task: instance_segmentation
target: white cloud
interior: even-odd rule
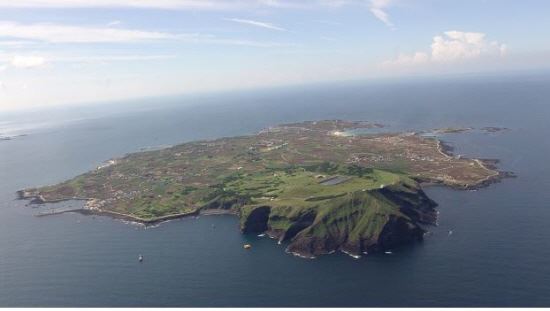
[[[476,58],[487,55],[504,55],[506,49],[505,45],[500,44],[496,41],[488,42],[485,38],[487,34],[481,33],[453,31],[449,31],[444,33],[445,36],[434,36],[432,46],[431,44],[432,56],[432,60],[436,62],[448,62],[463,59],[467,59]]]
[[[79,56],[75,57],[65,56],[60,56],[51,58],[51,62],[58,62],[81,63],[96,63],[109,62],[142,61],[146,61],[163,60],[176,58],[176,55],[104,55],[100,56]]]
[[[274,25],[270,23],[262,22],[253,20],[234,18],[227,18],[229,19],[225,19],[225,20],[237,23],[244,24],[267,29],[281,31],[286,31],[286,29]]]
[[[107,24],[108,27],[116,26],[122,24],[122,22],[118,20],[113,20],[115,21],[112,21],[108,23]]]
[[[33,68],[40,67],[46,64],[46,60],[44,57],[36,56],[15,56],[10,60],[10,65],[17,68]]]
[[[0,37],[4,37],[29,40],[41,41],[51,43],[133,43],[175,40],[180,42],[244,46],[257,47],[274,47],[289,46],[289,44],[270,42],[222,38],[213,35],[193,33],[178,34],[170,33],[103,27],[88,27],[53,24],[23,24],[12,22],[0,22]],[[261,27],[275,27],[267,23]]]
[[[300,3],[297,1],[272,0],[257,0],[257,5],[270,7],[274,8],[291,9],[300,8],[304,8],[309,7],[307,6],[312,4]]]
[[[235,8],[243,5],[242,1],[234,0],[219,1],[213,0],[15,0],[0,0],[0,7],[9,8],[122,8],[126,7],[135,8],[147,8],[170,9],[202,9],[213,10]]]
[[[262,48],[268,48],[289,47],[293,47],[298,45],[290,43],[283,43],[264,41],[258,41],[238,39],[226,39],[214,37],[209,38],[198,38],[190,42],[193,42],[207,44],[216,44],[229,45],[242,46]]]
[[[157,40],[175,38],[173,34],[146,31],[92,27],[71,26],[54,24],[21,24],[13,22],[0,22],[0,37],[6,37],[31,40],[36,40],[54,43],[73,43],[124,42],[133,42]]]
[[[392,22],[390,21],[389,16],[386,11],[387,7],[391,6],[392,0],[371,0],[369,8],[371,13],[378,19],[391,28],[395,28]]]
[[[323,5],[331,7],[341,7],[352,3],[354,1],[348,0],[319,0],[320,4]]]
[[[125,8],[148,9],[181,10],[234,10],[258,7],[287,8],[303,8],[321,4],[327,4],[335,2],[342,2],[342,0],[309,0],[305,1],[285,0],[14,0],[0,0],[0,7],[7,8]]]
[[[29,45],[34,43],[29,41],[15,40],[10,40],[8,41],[0,41],[0,46],[13,48]]]
[[[265,6],[274,8],[289,9],[304,9],[318,7],[340,7],[351,4],[355,4],[363,2],[365,0],[303,0],[299,1],[295,0],[257,0],[255,4],[257,6]],[[253,5],[255,1],[249,0],[248,3]]]
[[[148,9],[179,10],[237,10],[264,7],[282,9],[300,9],[309,8],[317,6],[340,7],[348,4],[359,3],[365,0],[304,0],[300,1],[294,0],[0,0],[0,8],[125,8]]]
[[[92,56],[88,55],[82,56],[46,55],[47,56],[24,55],[11,55],[0,54],[0,60],[3,64],[0,65],[0,72],[1,72],[10,68],[16,68],[25,69],[42,67],[51,63],[68,63],[91,64],[104,63],[119,62],[150,61],[163,60],[176,58],[176,55],[134,55],[130,54],[126,55],[108,55]]]
[[[433,37],[430,52],[416,52],[412,55],[402,54],[395,59],[384,62],[384,65],[403,65],[407,66],[431,63],[434,64],[451,63],[466,60],[476,59],[486,57],[504,56],[506,53],[506,45],[500,43],[496,41],[487,41],[485,33],[453,31],[447,31],[441,37],[440,35]]]
[[[118,62],[141,61],[150,61],[172,59],[177,57],[176,55],[162,54],[147,55],[131,54],[107,55],[82,55],[78,56],[58,54],[44,54],[39,56],[35,55],[7,54],[0,52],[0,72],[9,68],[35,68],[54,63],[99,63]]]

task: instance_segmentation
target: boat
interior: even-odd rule
[[[264,233],[263,234],[259,234],[258,237],[263,237],[267,234]]]
[[[385,251],[384,253],[389,255],[394,253],[391,252],[393,251]]]
[[[453,231],[451,230],[449,230],[448,234],[449,236],[453,234]]]
[[[243,248],[249,250],[247,249],[251,249],[252,246],[249,244],[244,244]]]
[[[138,261],[141,262],[143,261],[143,256],[140,254],[138,258]]]

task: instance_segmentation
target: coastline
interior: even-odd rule
[[[71,213],[78,213],[84,215],[106,216],[115,219],[147,226],[156,226],[168,221],[194,216],[195,217],[202,215],[206,216],[211,215],[231,215],[239,217],[239,213],[233,209],[225,209],[207,208],[207,205],[199,207],[192,211],[183,213],[174,214],[148,219],[112,211],[105,210],[88,203],[96,201],[96,199],[84,198],[71,198],[64,200],[47,201],[39,194],[22,190],[17,192],[20,200],[31,200],[31,204],[40,204],[57,203],[62,201],[79,200],[84,200],[89,202],[82,208],[57,211],[53,210],[49,213],[45,213],[34,215],[36,217],[41,217]],[[313,259],[322,254],[330,254],[337,250],[355,259],[362,257],[363,253],[356,253],[345,248],[338,248],[330,252],[319,253],[314,255],[310,252],[297,249],[290,249],[288,246],[284,251],[294,256],[306,259]],[[420,187],[437,184],[436,183],[421,183]],[[476,184],[476,187],[482,187],[482,184]],[[501,174],[497,170],[497,175]],[[432,224],[437,226],[437,222]],[[273,236],[267,232],[271,238]],[[493,174],[490,178],[494,178]],[[459,189],[464,190],[464,188]]]
[[[443,180],[420,180],[422,186],[444,185],[455,189],[464,190],[477,190],[499,182],[506,178],[513,178],[517,177],[513,172],[503,171],[499,171],[495,164],[496,164],[501,160],[495,159],[465,158],[473,161],[485,170],[492,173],[490,175],[473,183],[461,185],[447,183]],[[435,138],[437,142],[437,150],[448,159],[455,157],[453,153],[454,147],[442,140],[437,138]]]
[[[354,258],[359,258],[366,252],[381,252],[403,244],[421,240],[426,232],[422,225],[437,225],[436,203],[424,194],[422,188],[433,185],[442,185],[457,190],[473,190],[488,186],[514,174],[499,171],[497,165],[499,161],[495,159],[481,159],[464,157],[453,154],[453,146],[438,138],[434,138],[427,144],[429,161],[438,161],[433,165],[426,165],[415,171],[412,167],[406,176],[414,178],[417,183],[402,185],[411,192],[404,191],[398,187],[388,190],[386,182],[379,186],[381,190],[372,190],[384,199],[387,199],[392,208],[406,214],[389,215],[385,222],[371,230],[379,233],[362,239],[349,239],[345,232],[337,238],[322,236],[317,238],[312,235],[294,239],[298,226],[311,226],[314,219],[308,219],[309,215],[303,215],[304,219],[289,219],[291,226],[282,230],[282,237],[278,237],[280,244],[287,232],[292,232],[287,239],[294,241],[284,251],[295,256],[312,259],[319,255],[340,251]],[[108,193],[77,191],[67,185],[67,189],[62,187],[52,194],[46,190],[42,193],[41,188],[31,188],[17,192],[19,199],[31,200],[29,204],[43,204],[74,200],[87,201],[82,208],[61,210],[54,208],[34,216],[40,217],[70,213],[103,216],[151,227],[172,220],[193,216],[206,215],[234,215],[241,219],[241,229],[242,233],[257,232],[267,233],[272,238],[278,234],[268,231],[278,227],[269,227],[270,212],[264,213],[265,207],[273,208],[273,206],[261,206],[248,214],[242,210],[255,204],[251,196],[248,200],[237,197],[228,202],[224,202],[222,195],[218,194],[206,204],[196,200],[194,204],[179,205],[187,210],[183,212],[154,217],[164,212],[141,211],[130,204],[122,208],[112,202],[108,195],[113,195],[112,191]],[[354,211],[356,199],[352,197],[350,207],[344,202],[351,219],[365,210]],[[333,176],[319,181],[321,185],[336,185],[342,182],[335,179],[342,177]],[[116,160],[109,160],[101,169],[114,164]],[[281,156],[286,163],[291,163],[283,156],[287,153],[283,150]],[[322,199],[341,197],[339,193]],[[441,168],[448,169],[447,174],[438,172]],[[412,193],[417,194],[417,198],[411,201],[410,197]],[[354,189],[351,193],[360,193],[361,189]],[[279,141],[275,141],[268,144],[281,145]],[[415,150],[410,142],[403,143]],[[283,219],[289,215],[274,215]],[[396,143],[389,138],[387,144]],[[341,206],[334,207],[341,213]],[[98,196],[85,198],[75,196]],[[414,171],[424,173],[414,175]],[[359,228],[372,228],[365,225]],[[414,154],[411,161],[417,159]],[[304,201],[311,201],[308,196]],[[321,224],[321,229],[328,226]],[[413,143],[418,142],[411,138]]]
[[[238,215],[237,211],[231,210],[198,208],[193,211],[183,213],[171,214],[159,217],[148,219],[132,215],[95,208],[82,207],[84,208],[71,209],[58,211],[45,212],[34,215],[36,217],[54,216],[69,213],[78,213],[84,215],[106,216],[115,219],[139,223],[145,225],[156,225],[167,221],[194,216],[227,215]],[[76,197],[67,199],[55,200],[46,200],[40,195],[26,195],[25,191],[21,190],[17,192],[17,200],[26,200],[30,201],[29,204],[52,204],[69,201],[83,201],[90,202],[96,200],[92,198],[80,198]]]
[[[200,213],[199,209],[194,211],[185,213],[172,214],[150,219],[146,219],[126,214],[110,211],[94,209],[81,208],[79,209],[74,209],[59,211],[53,211],[50,213],[42,213],[34,215],[36,217],[41,217],[59,215],[67,213],[78,213],[83,215],[106,216],[114,219],[127,221],[141,224],[146,225],[156,225],[167,221],[193,216],[198,216]],[[51,203],[50,201],[45,203]]]

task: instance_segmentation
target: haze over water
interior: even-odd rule
[[[478,77],[414,81],[336,84],[262,91],[161,99],[34,112],[28,114],[0,113],[0,134],[25,136],[0,142],[0,306],[548,306],[550,302],[550,238],[550,168],[548,164],[550,125],[550,75],[522,75],[507,77]],[[502,160],[499,169],[514,172],[519,176],[477,191],[457,191],[441,187],[428,187],[425,192],[440,205],[439,226],[428,228],[432,233],[423,243],[395,250],[392,255],[370,255],[357,260],[343,254],[323,256],[315,260],[305,260],[286,254],[283,246],[270,239],[240,234],[236,216],[205,216],[169,222],[150,229],[102,217],[89,217],[73,214],[39,218],[31,216],[41,211],[15,199],[15,191],[23,188],[56,183],[93,169],[106,160],[146,148],[176,144],[188,141],[254,133],[265,127],[282,123],[317,119],[339,119],[366,120],[389,125],[391,130],[424,130],[441,127],[506,127],[512,130],[495,133],[448,134],[441,138],[454,145],[456,154]],[[244,242],[254,245],[251,251],[243,251]],[[138,253],[145,255],[144,263],[137,262]]]

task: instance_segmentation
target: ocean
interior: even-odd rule
[[[262,90],[146,99],[133,101],[37,110],[26,112],[0,112],[0,135],[14,138],[0,141],[0,307],[30,306],[133,307],[141,306],[218,307],[294,307],[485,306],[550,306],[550,166],[548,162],[550,151],[550,74],[517,74],[503,76],[471,76],[374,82],[370,81],[327,84]],[[339,253],[310,260],[295,257],[284,252],[284,246],[269,238],[241,234],[238,229],[238,218],[227,215],[180,219],[149,228],[108,218],[69,214],[47,217],[33,217],[42,210],[16,199],[16,191],[23,188],[57,183],[92,169],[109,159],[131,152],[172,145],[189,141],[255,133],[265,127],[282,123],[321,119],[364,120],[386,124],[390,130],[425,130],[444,127],[505,127],[511,130],[494,133],[475,132],[443,135],[443,139],[455,147],[455,153],[475,157],[500,159],[499,169],[513,172],[518,176],[476,191],[458,191],[443,187],[426,187],[427,194],[439,204],[439,226],[429,228],[430,234],[423,243],[397,249],[391,254],[370,255],[357,259]],[[254,245],[251,251],[242,250],[245,243]],[[139,253],[145,257],[141,264],[137,260]]]

